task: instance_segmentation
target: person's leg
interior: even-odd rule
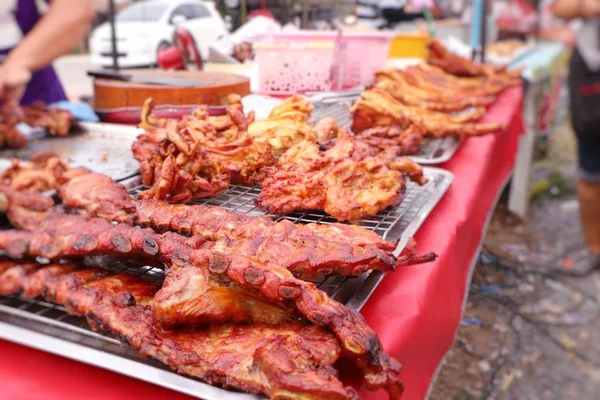
[[[600,126],[598,135],[582,134],[578,135],[579,180],[577,186],[577,195],[580,205],[580,210],[582,229],[588,249],[595,254],[600,255],[600,137]]]
[[[600,80],[600,74],[589,70],[576,50],[571,58],[568,84],[569,88],[571,121],[577,139],[579,175],[577,185],[577,197],[579,202],[582,232],[587,246],[572,256],[573,270],[569,271],[560,268],[559,272],[571,275],[584,276],[600,268],[600,92],[596,93],[588,89],[595,88]]]

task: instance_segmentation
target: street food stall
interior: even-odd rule
[[[201,71],[109,73],[96,77],[96,110],[106,123],[75,122],[69,112],[42,105],[0,110],[1,157],[6,164],[0,174],[0,206],[5,217],[0,237],[0,338],[0,389],[7,399],[33,392],[44,398],[84,397],[121,398],[124,393],[163,399],[225,399],[292,398],[339,399],[369,398],[424,399],[457,330],[474,265],[492,212],[514,169],[520,135],[524,132],[522,79],[518,70],[475,62],[451,53],[439,40],[427,40],[426,60],[399,68],[385,67],[394,33],[341,31],[331,33],[270,33],[255,42],[257,73],[261,94],[270,94],[268,112],[260,109],[265,102],[249,102],[250,79],[231,74]],[[179,49],[184,60],[194,51]],[[196,92],[200,101],[190,104]]]

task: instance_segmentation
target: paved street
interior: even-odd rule
[[[501,205],[497,209],[484,244],[483,254],[475,271],[465,313],[451,349],[442,368],[431,396],[432,400],[518,399],[537,400],[561,400],[565,399],[592,400],[600,398],[600,271],[576,278],[565,276],[563,272],[576,268],[577,258],[584,246],[579,219],[579,208],[574,194],[575,174],[574,140],[567,121],[554,135],[547,164],[551,172],[548,190],[532,203],[531,211],[526,221],[520,221]]]

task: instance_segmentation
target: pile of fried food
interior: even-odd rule
[[[26,145],[27,139],[16,127],[17,124],[22,122],[34,127],[39,127],[44,129],[49,136],[67,136],[71,128],[73,121],[73,117],[69,111],[53,107],[47,108],[43,102],[35,102],[30,105],[21,107],[5,104],[0,105],[0,149],[5,148],[20,148]]]
[[[300,210],[322,210],[341,221],[354,220],[374,215],[387,207],[401,202],[406,187],[405,176],[420,184],[427,182],[421,168],[411,160],[396,158],[402,151],[395,145],[377,146],[373,141],[361,140],[340,128],[333,119],[326,118],[313,125],[308,124],[312,109],[307,99],[300,96],[293,96],[274,108],[268,119],[255,122],[253,113],[245,114],[238,96],[232,96],[224,116],[210,116],[207,107],[201,106],[190,115],[180,120],[158,120],[151,115],[151,106],[147,103],[141,124],[146,130],[133,145],[133,155],[140,163],[142,183],[150,188],[140,194],[140,198],[163,200],[173,203],[188,203],[196,199],[217,196],[226,191],[230,184],[250,186],[257,184],[262,188],[256,205],[276,215],[283,215]]]
[[[420,64],[403,69],[386,69],[377,73],[373,86],[362,93],[360,98],[352,107],[353,124],[351,129],[359,139],[374,136],[401,143],[407,140],[400,135],[410,135],[411,146],[406,146],[407,154],[418,150],[419,138],[432,138],[478,136],[499,131],[504,128],[499,124],[479,122],[487,108],[493,104],[498,94],[508,88],[521,85],[520,71],[507,71],[502,67],[479,64],[451,53],[440,43],[434,40],[428,43],[429,55],[425,63]]]
[[[217,385],[269,396],[278,399],[358,399],[358,392],[340,382],[335,365],[341,359],[350,361],[361,373],[369,390],[386,389],[391,399],[399,399],[404,388],[397,376],[401,365],[385,353],[376,334],[358,313],[333,300],[307,280],[329,275],[354,276],[370,270],[390,271],[397,266],[427,262],[436,258],[434,253],[417,255],[412,241],[397,258],[392,254],[396,244],[382,240],[378,235],[359,226],[344,224],[295,224],[285,220],[276,222],[267,217],[253,217],[211,206],[170,204],[161,200],[131,197],[125,187],[106,176],[81,168],[72,168],[55,156],[46,154],[34,157],[30,162],[17,162],[0,176],[0,208],[15,229],[0,231],[0,248],[5,254],[0,261],[0,295],[17,294],[25,298],[43,297],[47,301],[63,305],[70,314],[85,317],[93,329],[112,333],[142,354],[164,363],[177,372]],[[117,273],[101,267],[117,257],[131,265],[165,268],[164,283],[160,284],[126,272]],[[63,203],[58,205],[44,194],[53,189]],[[96,267],[84,262],[93,255]],[[38,264],[36,257],[47,259],[50,263]]]

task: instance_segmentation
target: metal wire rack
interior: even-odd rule
[[[38,299],[22,299],[17,296],[0,296],[0,337],[11,341],[97,366],[207,400],[256,400],[263,397],[220,389],[175,373],[158,363],[141,356],[135,351],[107,333],[93,332],[84,318],[69,316],[64,307]],[[452,175],[445,171],[433,168],[425,168],[424,173],[431,181],[423,187],[408,183],[402,205],[384,211],[375,216],[358,221],[360,225],[377,233],[387,240],[398,241],[396,254],[402,251],[409,236],[413,235],[448,188],[452,180]],[[337,300],[356,310],[360,310],[385,274],[377,271],[354,278],[330,277],[316,282],[320,288]],[[265,214],[253,205],[259,189],[232,185],[225,194],[216,198],[199,201],[200,203],[257,216]],[[164,271],[147,266],[142,267],[104,258],[92,263],[117,273],[124,272],[140,275],[145,279],[160,282],[164,279]],[[300,212],[281,217],[297,223],[334,223],[335,219],[321,212]],[[122,181],[135,193],[139,192],[139,176]],[[121,180],[124,176],[119,170],[119,176],[112,177]]]
[[[451,183],[453,177],[449,172],[434,168],[424,168],[424,173],[430,180],[423,187],[408,181],[401,205],[386,209],[374,216],[362,219],[355,223],[378,234],[386,240],[399,242],[394,255],[399,255],[404,248],[409,238],[413,235]],[[247,187],[235,185],[231,185],[225,193],[215,198],[209,198],[196,200],[196,204],[219,207],[234,212],[241,212],[251,216],[270,216],[276,221],[286,219],[295,223],[312,223],[327,224],[339,222],[334,218],[321,211],[315,211],[297,212],[278,217],[267,213],[255,207],[255,201],[260,191],[259,187]],[[358,277],[348,278],[333,276],[313,281],[319,288],[338,301],[351,306],[356,310],[360,310],[374,290],[377,284],[369,288],[362,285],[365,281],[379,283],[384,275],[378,272],[368,272]],[[124,183],[129,187],[132,195],[136,196],[146,188],[139,184],[139,176]]]
[[[449,137],[447,138],[433,139],[427,138],[422,141],[420,152],[409,156],[417,162],[424,165],[433,165],[445,162],[452,158],[460,144],[460,139]],[[314,124],[323,118],[331,118],[335,119],[339,126],[349,131],[352,124],[352,120],[350,114],[351,100],[345,98],[337,101],[325,101],[313,102],[313,110],[310,122]]]

